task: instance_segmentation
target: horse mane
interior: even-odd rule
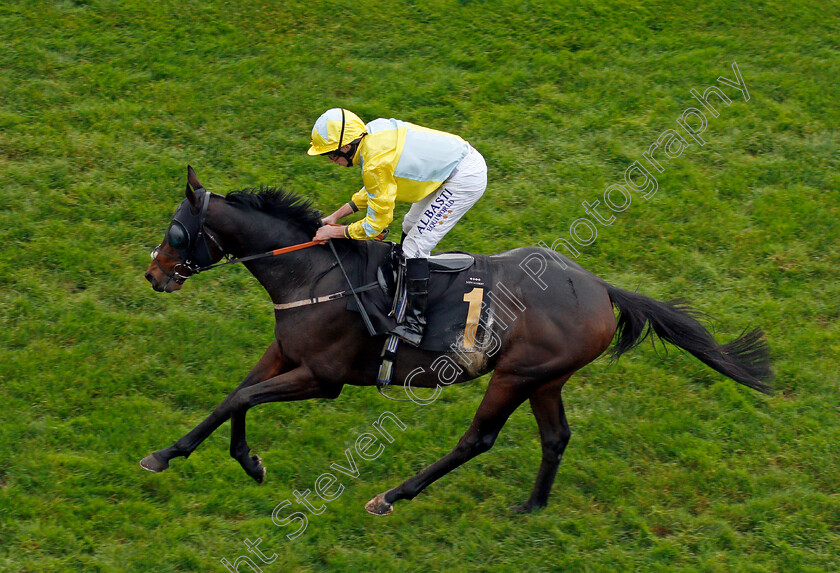
[[[311,200],[279,188],[262,186],[258,188],[248,188],[228,193],[225,197],[225,201],[234,207],[261,212],[295,226],[313,236],[321,226],[321,214],[312,204]],[[363,252],[366,247],[366,241],[362,241],[339,239],[334,242],[340,253],[359,254]]]
[[[273,187],[259,187],[230,192],[225,196],[225,200],[231,205],[260,212],[296,225],[303,230],[314,234],[321,225],[321,213],[313,207],[311,200],[299,196],[285,190]]]

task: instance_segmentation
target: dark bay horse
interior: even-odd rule
[[[464,382],[494,371],[473,421],[452,451],[401,485],[380,494],[365,505],[368,511],[381,516],[391,512],[394,501],[413,498],[437,479],[491,447],[511,413],[528,399],[537,422],[542,442],[542,460],[531,496],[514,511],[528,511],[545,506],[562,456],[571,435],[560,392],[574,372],[599,357],[616,339],[612,354],[615,359],[641,342],[650,332],[687,351],[718,372],[750,388],[769,394],[771,374],[767,346],[759,329],[747,332],[728,344],[720,345],[687,307],[677,302],[663,302],[612,286],[569,259],[541,248],[520,248],[487,257],[492,268],[495,284],[501,283],[522,305],[511,307],[516,315],[514,321],[499,314],[484,325],[498,342],[491,351],[478,351],[468,360],[456,353],[447,354],[458,367],[447,383]],[[230,453],[252,478],[262,483],[266,470],[246,442],[246,413],[252,407],[269,402],[338,397],[344,385],[374,386],[384,337],[369,337],[359,315],[346,310],[346,299],[275,311],[274,340],[252,370],[204,421],[169,447],[152,453],[141,461],[142,468],[157,472],[165,470],[172,458],[188,456],[222,423],[231,419]],[[204,264],[213,264],[226,255],[244,257],[310,241],[320,224],[320,215],[306,200],[272,189],[236,191],[224,196],[207,193],[189,167],[185,201],[173,221],[192,217],[192,230],[173,222],[145,275],[155,291],[174,292],[198,269],[186,261],[185,248],[203,249]],[[306,298],[346,290],[345,278],[335,267],[335,256],[329,246],[321,245],[277,256],[250,260],[244,263],[277,304]],[[443,355],[404,345],[398,353],[393,380],[399,383],[419,367],[427,366]],[[338,240],[333,243],[345,265],[365,249],[386,249],[387,243]],[[441,383],[435,372],[425,368],[411,379],[412,387],[435,388]],[[538,280],[533,271],[535,260],[540,269]],[[195,244],[197,234],[203,238],[201,246]]]

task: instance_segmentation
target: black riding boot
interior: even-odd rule
[[[429,264],[427,258],[414,258],[406,260],[406,309],[403,322],[391,332],[413,346],[419,346],[422,339],[426,321],[427,296],[429,275]]]

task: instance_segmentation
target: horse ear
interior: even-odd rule
[[[188,165],[188,184],[195,190],[202,188],[204,187],[199,181],[195,172],[192,167]]]
[[[192,167],[188,165],[188,180],[185,194],[190,203],[193,208],[197,208],[198,198],[194,191],[204,187],[199,181],[195,172]]]
[[[193,208],[195,208],[198,200],[196,195],[193,190],[189,184],[187,184],[186,187],[185,195],[188,200]]]

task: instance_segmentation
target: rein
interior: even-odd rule
[[[193,269],[193,274],[197,274],[204,271],[226,265],[241,263],[262,258],[266,258],[300,250],[324,243],[323,241],[310,241],[298,244],[266,252],[233,259],[228,259],[225,261],[206,266]]]
[[[179,260],[175,255],[161,251],[159,246],[152,250],[151,257],[163,273],[171,280],[183,284],[188,277],[211,269],[226,265],[241,263],[262,258],[272,257],[318,245],[324,243],[321,241],[310,241],[298,244],[266,252],[238,258],[231,258],[226,254],[224,254],[226,261],[200,267],[193,264],[191,262]],[[157,258],[159,254],[176,260],[176,265],[172,273],[168,273],[161,265]],[[211,234],[203,229],[205,236],[210,238],[220,251],[224,252],[218,240]],[[176,270],[179,266],[190,271],[191,275],[182,275]]]
[[[328,243],[330,241],[310,241],[277,249],[263,253],[232,259],[225,254],[226,261],[213,264],[202,267],[198,267],[188,268],[195,274],[221,266],[245,262],[262,258],[272,257],[322,244]],[[205,230],[206,236],[210,238],[223,253],[225,253],[218,240]],[[376,237],[376,240],[384,240],[388,235],[387,231]],[[342,266],[334,247],[330,244],[339,266]],[[345,278],[347,278],[349,285],[349,280],[345,272]],[[340,226],[334,224],[331,226]]]
[[[201,212],[200,234],[210,239],[223,254],[225,261],[203,266],[198,266],[188,260],[182,261],[173,255],[160,251],[158,246],[151,253],[151,258],[163,273],[172,281],[183,284],[188,277],[218,267],[276,256],[304,249],[321,244],[328,243],[336,260],[336,265],[340,268],[349,288],[346,290],[318,297],[312,297],[288,303],[274,304],[275,310],[283,310],[340,299],[349,296],[353,296],[357,304],[368,332],[372,337],[376,334],[365,308],[357,294],[379,286],[377,281],[355,289],[331,241],[310,241],[289,246],[262,253],[236,258],[232,258],[225,252],[218,239],[204,227],[203,222],[206,211],[206,200]],[[160,254],[177,260],[172,273],[167,272],[162,266],[156,257]],[[178,267],[182,267],[188,270],[191,274],[183,275],[177,271]],[[384,240],[388,233],[377,236],[377,240]]]

